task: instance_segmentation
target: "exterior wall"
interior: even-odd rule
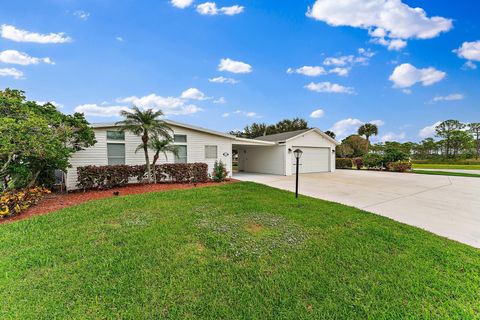
[[[276,174],[283,175],[285,174],[285,147],[283,146],[243,146],[244,147],[235,148],[239,153],[239,171],[258,173]]]
[[[322,147],[329,148],[330,152],[330,172],[335,172],[335,155],[331,150],[335,151],[336,145],[332,142],[318,133],[314,131],[310,131],[303,135],[297,137],[293,139],[286,142],[286,150],[291,149],[293,153],[293,146],[304,147]],[[291,154],[286,156],[286,167],[285,169],[286,175],[291,175],[295,173],[293,170],[293,158],[294,158]]]
[[[92,165],[100,166],[108,164],[107,153],[107,143],[125,143],[125,163],[128,165],[138,165],[145,164],[144,151],[140,150],[135,154],[135,150],[141,142],[141,138],[129,132],[125,132],[125,141],[113,140],[107,140],[106,135],[106,130],[115,130],[115,128],[100,128],[94,130],[97,142],[93,147],[75,153],[72,157],[70,162],[72,167],[67,170],[67,178],[66,180],[67,190],[72,190],[76,189],[77,177],[77,167]],[[216,160],[220,160],[225,163],[230,176],[232,171],[232,139],[203,132],[170,125],[175,134],[187,135],[187,163],[200,162],[207,163],[209,167],[209,173],[213,172],[213,166]],[[205,145],[217,145],[217,159],[205,159]],[[174,163],[174,156],[170,153],[166,158],[162,153],[157,163]],[[153,161],[154,152],[149,150],[150,161]],[[178,145],[185,145],[185,143],[178,143]],[[224,156],[223,153],[228,153],[228,156]]]

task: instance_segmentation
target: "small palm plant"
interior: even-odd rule
[[[178,156],[178,148],[173,143],[173,138],[162,138],[157,135],[153,135],[149,141],[147,147],[155,152],[153,159],[152,166],[154,184],[157,182],[156,169],[156,164],[159,158],[161,153],[165,156],[166,161],[168,162],[168,152],[172,153],[174,156]],[[142,144],[137,147],[135,152],[144,149],[144,145]]]
[[[129,131],[142,138],[142,143],[140,148],[144,150],[147,175],[148,182],[152,182],[151,167],[148,152],[148,146],[150,137],[155,135],[163,137],[167,139],[172,139],[172,135],[173,131],[170,127],[164,120],[160,119],[164,114],[161,110],[156,111],[152,109],[148,109],[143,111],[136,106],[134,106],[131,111],[122,111],[121,115],[126,119],[115,124],[121,127],[121,131]]]

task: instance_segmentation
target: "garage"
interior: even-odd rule
[[[295,165],[296,161],[293,150],[299,149],[303,151],[299,167],[300,173],[316,173],[333,172],[335,169],[335,148],[339,143],[317,128],[306,129],[258,137],[254,139],[238,139],[233,143],[232,147],[234,151],[238,156],[238,172],[245,172],[271,174],[283,175],[288,176],[296,173]]]
[[[293,150],[300,149],[303,153],[299,161],[299,172],[302,173],[329,172],[330,170],[330,149],[322,147],[312,147],[296,146],[291,147]],[[292,167],[292,172],[295,172],[296,160],[292,153],[291,160],[293,168]]]

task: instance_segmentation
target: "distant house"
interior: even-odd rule
[[[171,154],[161,155],[158,163],[190,163],[197,162],[208,163],[210,173],[216,160],[225,163],[230,176],[232,175],[232,154],[235,149],[238,153],[238,170],[246,172],[288,175],[295,173],[292,167],[295,163],[293,159],[293,150],[300,148],[303,152],[301,163],[300,172],[333,172],[335,168],[335,148],[338,142],[316,128],[265,136],[254,139],[239,138],[231,135],[169,120],[165,120],[174,131],[174,142],[178,149],[178,157]],[[141,142],[141,138],[129,132],[121,132],[114,123],[99,123],[91,125],[94,130],[97,142],[94,146],[75,153],[70,160],[72,167],[67,170],[66,181],[67,190],[77,189],[77,167],[92,165],[98,166],[123,164],[132,165],[144,164],[144,151],[134,152]]]

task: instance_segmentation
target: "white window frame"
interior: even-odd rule
[[[218,159],[218,146],[216,145],[205,145],[204,150],[204,155],[205,159]],[[210,148],[215,148],[215,156],[210,156],[209,153],[208,149],[212,149]]]

